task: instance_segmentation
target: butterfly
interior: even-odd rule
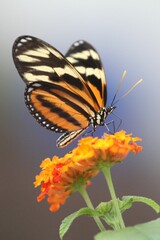
[[[70,143],[87,129],[91,124],[93,133],[96,130],[97,126],[103,126],[108,124],[105,121],[107,117],[115,108],[114,103],[106,107],[107,97],[107,91],[105,73],[99,55],[92,45],[83,40],[75,41],[64,57],[57,49],[56,49],[47,43],[37,38],[30,36],[20,36],[14,41],[12,53],[15,65],[21,77],[24,81],[26,85],[25,94],[25,103],[33,117],[45,128],[62,134],[57,141],[57,147],[64,147]]]

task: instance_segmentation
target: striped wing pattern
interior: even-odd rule
[[[99,55],[93,46],[87,42],[83,40],[79,40],[73,44],[65,55],[66,57],[81,75],[83,78],[85,80],[95,96],[96,96],[96,100],[101,108],[105,106],[106,106],[107,97],[106,84],[106,79],[104,71],[101,60]]]
[[[73,44],[67,54],[67,59],[56,49],[43,41],[34,37],[28,36],[20,36],[15,42],[13,46],[13,58],[18,71],[20,75],[26,84],[25,98],[25,102],[30,112],[42,126],[53,131],[63,133],[57,141],[58,147],[64,147],[79,135],[88,127],[90,123],[89,119],[94,117],[95,115],[100,109],[104,103],[102,99],[105,87],[100,81],[100,76],[98,80],[97,88],[92,82],[88,74],[91,69],[83,72],[78,67],[82,66],[84,71],[86,61],[88,69],[89,67],[88,59],[96,70],[99,65],[99,73],[103,74],[103,68],[98,64],[99,60],[98,55],[90,45],[83,41],[83,45]],[[83,58],[84,53],[82,53],[88,49],[89,54],[87,60],[86,56]],[[71,58],[77,61],[77,65],[71,62]],[[76,57],[76,52],[80,54],[80,59]],[[92,74],[94,78],[98,75]]]

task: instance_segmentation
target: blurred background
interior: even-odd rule
[[[26,240],[59,239],[58,232],[59,226],[63,218],[86,204],[77,192],[71,196],[58,212],[54,214],[48,211],[49,206],[45,201],[37,203],[36,198],[40,189],[34,189],[33,184],[35,175],[39,173],[39,165],[44,158],[55,155],[62,156],[77,145],[77,140],[64,149],[57,149],[55,145],[59,134],[48,131],[36,123],[33,117],[29,114],[24,102],[24,93],[25,85],[16,71],[12,58],[12,46],[14,41],[18,36],[26,34],[40,38],[56,47],[60,52],[65,53],[72,43],[80,38],[89,42],[96,48],[100,55],[106,72],[108,87],[108,104],[110,104],[124,70],[127,69],[127,75],[119,92],[119,96],[126,92],[138,79],[143,78],[143,82],[126,97],[118,103],[115,113],[123,120],[121,128],[136,136],[142,137],[143,152],[137,155],[129,155],[123,164],[119,164],[112,169],[112,175],[118,197],[125,195],[140,195],[148,197],[160,202],[159,184],[160,180],[160,161],[159,157],[160,143],[159,137],[160,131],[160,29],[160,0],[153,0],[130,1],[124,0],[101,0],[97,1],[91,0],[83,1],[71,0],[63,1],[47,0],[43,1],[37,0],[32,1],[14,0],[16,1],[2,0],[0,11],[0,101],[1,106],[0,123],[0,182],[1,186],[0,209],[0,239],[13,240],[21,239]],[[93,220],[86,217],[81,217],[74,222],[65,239],[87,240],[92,239],[98,230]],[[158,217],[150,208],[142,204],[135,204],[133,208],[123,215],[127,226],[151,220]],[[99,202],[109,200],[110,198],[103,176],[99,175],[93,181],[88,191],[95,207]],[[106,128],[100,127],[94,135],[101,136]]]

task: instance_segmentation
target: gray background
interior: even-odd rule
[[[18,35],[28,34],[38,37],[48,42],[64,53],[75,40],[84,39],[91,43],[99,51],[107,75],[108,91],[108,104],[110,103],[116,90],[120,78],[125,68],[128,74],[118,95],[125,93],[139,78],[145,79],[137,88],[124,99],[118,103],[116,113],[123,121],[121,128],[143,138],[143,152],[135,156],[131,154],[125,162],[114,167],[112,173],[118,196],[127,195],[144,195],[160,202],[159,186],[160,176],[159,146],[160,122],[160,112],[159,108],[160,94],[160,0],[136,0],[132,1],[122,0],[88,0],[82,1],[72,0],[62,1],[48,0],[44,1],[2,0],[0,10],[0,92],[0,103],[1,107],[0,124],[0,182],[1,186],[0,209],[0,239],[25,240],[59,239],[58,234],[58,228],[62,219],[69,214],[85,205],[79,194],[73,194],[62,208],[55,214],[49,212],[48,205],[45,201],[38,204],[36,200],[39,190],[33,188],[34,177],[39,171],[39,166],[43,158],[55,155],[62,156],[76,145],[76,141],[68,147],[62,150],[55,147],[55,142],[59,135],[46,130],[36,123],[25,107],[23,96],[25,85],[17,73],[12,60],[11,51],[13,42]],[[75,221],[65,239],[91,239],[98,230],[93,220],[86,217],[81,217]],[[125,213],[124,217],[127,225],[131,225],[154,219],[158,216],[148,207],[141,204],[135,204],[133,208]],[[88,191],[95,205],[102,201],[110,199],[104,179],[100,174],[94,180]],[[105,130],[102,126],[95,134],[101,136]]]

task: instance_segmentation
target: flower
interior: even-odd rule
[[[90,183],[90,179],[97,175],[100,169],[106,165],[112,165],[125,159],[129,152],[137,153],[142,150],[142,147],[136,144],[136,141],[140,141],[141,139],[137,137],[133,138],[131,134],[126,134],[125,131],[120,131],[112,135],[104,134],[103,138],[91,137],[84,138],[79,141],[78,147],[71,152],[66,154],[63,158],[59,158],[55,156],[51,159],[47,158],[42,162],[41,166],[40,166],[42,170],[38,176],[36,176],[36,180],[34,183],[35,187],[42,185],[41,186],[41,192],[37,199],[40,202],[47,195],[50,206],[50,210],[54,212],[58,210],[62,204],[64,204],[66,200],[72,192],[79,190],[81,186],[88,186]]]

